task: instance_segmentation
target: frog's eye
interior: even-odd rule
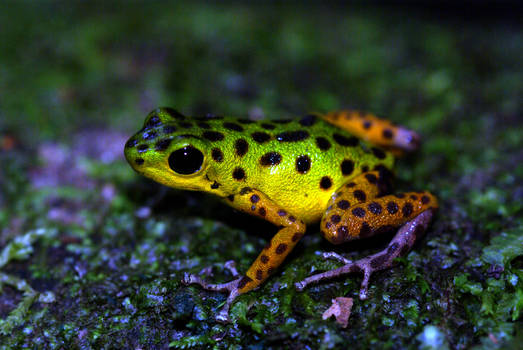
[[[191,146],[186,146],[171,153],[168,160],[169,166],[175,173],[186,175],[193,174],[200,170],[203,163],[204,157],[201,151]]]

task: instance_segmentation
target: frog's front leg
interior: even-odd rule
[[[329,202],[329,208],[321,221],[321,230],[326,239],[336,244],[385,232],[400,227],[395,236],[385,250],[354,262],[349,261],[336,254],[330,253],[324,254],[325,258],[335,259],[345,264],[340,268],[311,276],[296,284],[297,290],[303,290],[307,285],[353,272],[362,272],[364,276],[360,291],[360,299],[366,299],[369,279],[373,272],[390,267],[396,257],[404,255],[408,252],[414,243],[428,227],[434,212],[438,206],[437,199],[428,192],[412,192],[375,198],[376,173],[367,173],[357,177],[354,181],[342,186]]]
[[[225,322],[229,321],[228,314],[230,307],[238,295],[245,293],[261,285],[276,269],[284,260],[304,234],[306,226],[302,221],[278,206],[266,196],[257,190],[246,187],[242,189],[240,193],[234,196],[230,196],[228,200],[232,201],[232,205],[236,208],[242,211],[269,221],[281,228],[265,247],[250,267],[244,276],[235,276],[237,278],[230,282],[221,284],[214,284],[208,283],[198,276],[191,274],[185,274],[183,282],[187,284],[199,284],[205,289],[222,292],[230,292],[225,304],[216,317],[218,321]]]

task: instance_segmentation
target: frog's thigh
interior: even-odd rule
[[[420,138],[418,134],[403,127],[392,124],[390,121],[376,117],[372,114],[358,111],[345,110],[328,113],[322,117],[326,120],[346,130],[353,134],[374,144],[388,149],[392,151],[396,150],[408,151],[408,152],[416,150],[419,146],[420,142]]]
[[[322,219],[320,229],[325,238],[334,244],[338,244],[355,239],[367,237],[379,233],[389,231],[402,225],[428,209],[436,209],[438,206],[436,198],[428,192],[411,192],[377,197],[377,186],[367,181],[370,173],[361,175],[353,181],[340,187],[329,203],[328,208]]]
[[[302,221],[275,204],[275,203],[258,190],[248,188],[244,188],[239,194],[231,198],[233,206],[240,210],[264,219],[280,227],[280,229],[262,251],[247,271],[246,275],[238,285],[239,293],[245,293],[261,285],[275,270],[279,266],[301,238],[305,232],[306,226]]]

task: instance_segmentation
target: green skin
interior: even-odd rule
[[[299,217],[306,223],[317,222],[325,211],[328,202],[339,187],[351,179],[379,165],[391,170],[395,160],[391,153],[379,151],[344,131],[314,116],[307,116],[299,120],[261,121],[257,122],[226,117],[187,118],[173,110],[165,108],[154,111],[146,118],[144,128],[130,138],[126,145],[125,156],[134,169],[145,176],[170,187],[208,192],[224,198],[239,193],[244,187],[255,188],[271,199],[275,204]],[[176,174],[169,166],[169,154],[187,146],[195,147],[203,153],[203,163],[198,173],[187,175]],[[262,156],[271,152],[277,152],[281,157],[277,165],[264,165],[261,160]],[[320,186],[321,179],[327,176],[332,184],[326,188]],[[242,168],[244,176],[235,178],[233,174],[236,168]],[[341,165],[343,161],[352,171],[342,171]],[[321,144],[317,137],[323,138],[328,144]],[[220,134],[206,134],[209,130]],[[308,156],[308,161],[300,156]]]
[[[392,154],[363,143],[359,139],[313,115],[308,115],[297,121],[285,120],[266,122],[257,122],[220,117],[188,118],[169,108],[159,108],[148,115],[143,128],[126,143],[125,156],[136,171],[156,181],[171,187],[212,193],[227,200],[228,204],[238,209],[269,221],[281,228],[242,277],[233,266],[229,266],[235,279],[225,284],[210,284],[195,275],[187,274],[182,281],[188,284],[199,284],[209,290],[230,292],[227,302],[217,316],[218,320],[227,322],[229,309],[236,297],[261,285],[283,261],[305,233],[306,224],[322,219],[322,233],[326,239],[336,244],[349,240],[368,236],[395,227],[402,226],[386,250],[352,263],[339,256],[330,254],[324,257],[338,260],[346,265],[340,268],[315,275],[295,284],[300,291],[309,284],[353,272],[363,272],[364,276],[359,298],[366,298],[371,273],[391,266],[394,259],[410,249],[419,235],[425,231],[432,217],[433,209],[437,208],[437,200],[428,193],[407,193],[400,196],[380,196],[387,185],[394,159]],[[372,201],[366,202],[367,194]]]

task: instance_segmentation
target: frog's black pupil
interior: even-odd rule
[[[169,165],[172,170],[177,173],[186,175],[195,173],[200,170],[201,166],[202,166],[204,157],[201,151],[191,146],[187,146],[171,153],[168,160]]]

